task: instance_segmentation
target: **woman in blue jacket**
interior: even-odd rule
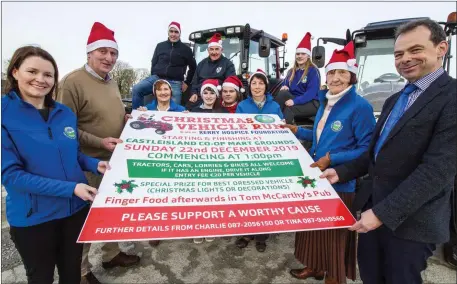
[[[276,114],[283,120],[283,115],[278,104],[272,98],[271,94],[267,93],[268,87],[268,80],[266,74],[259,68],[255,73],[253,73],[249,79],[249,90],[250,96],[246,99],[238,104],[236,111],[236,113],[257,114]],[[235,243],[237,247],[244,248],[248,246],[250,240],[255,239],[256,241],[256,250],[263,253],[266,249],[266,241],[269,236],[268,234],[259,234],[261,235],[249,236],[244,236],[238,239]]]
[[[236,113],[259,114],[277,114],[282,120],[284,117],[279,105],[273,99],[272,95],[269,93],[267,93],[268,87],[268,79],[264,71],[259,69],[254,73],[253,73],[249,79],[249,90],[250,96],[246,99],[240,102],[237,107]]]
[[[328,167],[346,163],[357,158],[367,150],[371,139],[372,133],[376,123],[371,105],[362,97],[357,94],[355,89],[357,69],[355,62],[352,41],[343,50],[335,51],[326,68],[326,80],[329,90],[319,91],[320,106],[317,113],[313,130],[309,130],[290,125],[285,125],[300,139],[314,142],[309,152],[315,161],[310,167],[318,167],[322,171]],[[316,231],[297,232],[295,242],[295,257],[307,267],[303,269],[294,269],[290,271],[293,277],[300,279],[312,278],[323,279],[326,273],[325,283],[346,283],[346,277],[355,280],[356,274],[356,234],[345,229],[336,229]],[[355,180],[345,183],[339,183],[332,185],[348,208],[351,208],[355,192]]]
[[[172,98],[172,89],[171,85],[167,80],[160,79],[155,82],[153,86],[153,91],[154,99],[149,105],[139,107],[138,110],[144,111],[149,110],[160,111],[181,112],[186,111],[184,107],[176,103]]]
[[[59,283],[72,283],[76,284],[80,282],[80,269],[83,245],[76,242],[89,210],[88,202],[93,200],[98,190],[87,185],[87,181],[83,171],[89,171],[101,175],[109,167],[108,163],[83,155],[79,149],[76,116],[69,108],[53,100],[58,76],[58,69],[52,56],[40,47],[26,46],[15,51],[7,70],[7,92],[2,98],[2,183],[7,191],[6,204],[6,212],[11,238],[23,261],[29,283],[53,283],[55,265],[59,272]]]
[[[310,58],[311,54],[311,34],[308,32],[297,47],[296,51],[294,67],[288,73],[278,94],[275,99],[279,104],[284,115],[287,124],[293,124],[295,116],[312,117],[315,115],[319,106],[318,96],[317,96],[320,86],[320,77],[318,69],[312,62]]]

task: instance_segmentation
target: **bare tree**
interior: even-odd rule
[[[122,98],[128,97],[134,84],[137,82],[137,74],[133,68],[127,63],[119,60],[115,65],[113,69],[110,74],[113,79],[117,82]]]
[[[150,75],[150,71],[148,69],[144,68],[139,68],[137,69],[136,70],[137,78],[137,82],[135,83],[137,83],[149,77]]]

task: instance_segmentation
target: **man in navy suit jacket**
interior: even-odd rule
[[[450,196],[454,186],[454,179],[456,175],[457,142],[456,103],[456,80],[448,76],[441,66],[443,58],[448,49],[445,33],[439,24],[430,20],[419,20],[403,25],[397,29],[394,52],[397,71],[408,80],[407,89],[414,89],[411,93],[403,90],[387,99],[375,129],[368,151],[355,161],[325,171],[321,177],[326,178],[332,183],[343,182],[369,174],[372,182],[358,191],[354,203],[360,206],[353,210],[362,210],[361,218],[350,229],[360,233],[358,251],[360,273],[363,282],[373,284],[384,283],[397,284],[409,284],[422,283],[421,272],[426,269],[427,260],[433,253],[436,244],[445,242],[449,240],[450,204]]]

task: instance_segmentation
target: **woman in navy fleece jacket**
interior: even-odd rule
[[[318,96],[317,96],[320,86],[320,78],[318,69],[312,62],[310,58],[311,54],[311,34],[307,33],[296,49],[296,53],[294,67],[288,73],[283,83],[279,93],[275,99],[279,104],[284,115],[286,123],[293,124],[295,116],[311,117],[315,115],[319,106]]]

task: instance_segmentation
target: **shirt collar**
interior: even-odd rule
[[[444,69],[441,67],[437,69],[437,70],[426,75],[415,82],[413,84],[419,89],[423,92],[424,91],[439,77],[444,73]]]
[[[107,82],[111,80],[111,78],[109,74],[108,73],[105,79],[103,78],[99,75],[87,64],[85,64],[85,68],[87,72],[88,72],[95,77],[100,80]]]

